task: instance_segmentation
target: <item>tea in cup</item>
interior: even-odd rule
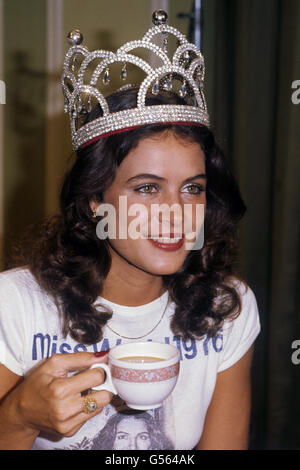
[[[148,341],[149,342],[131,343],[123,344],[115,347],[110,350],[108,358],[108,365],[103,363],[95,364],[90,368],[100,367],[104,369],[106,373],[106,379],[104,383],[97,387],[93,387],[94,390],[108,390],[114,394],[118,394],[126,403],[128,407],[141,410],[153,409],[161,406],[164,400],[168,397],[175,387],[178,377],[180,365],[180,357],[178,349],[174,346],[163,343]]]

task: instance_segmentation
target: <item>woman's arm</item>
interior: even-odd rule
[[[23,380],[23,377],[16,374],[10,371],[10,370],[0,363],[0,375],[1,379],[0,384],[0,404],[3,399],[6,395],[8,393],[19,383]]]
[[[105,390],[91,392],[90,397],[95,398],[98,404],[98,408],[90,414],[86,414],[82,409],[82,392],[104,382],[104,373],[102,369],[90,369],[91,365],[106,361],[105,357],[100,358],[92,353],[88,352],[79,352],[66,354],[56,354],[52,356],[36,368],[23,380],[11,372],[4,366],[0,366],[0,450],[30,449],[40,431],[45,430],[65,437],[74,435],[87,420],[99,413],[111,400],[112,394]],[[68,377],[68,372],[80,371],[82,372]]]
[[[29,449],[32,445],[39,432],[32,429],[28,429],[20,425],[17,415],[18,415],[14,402],[11,398],[10,394],[23,380],[23,378],[7,369],[4,365],[0,364],[0,449]]]
[[[206,417],[203,432],[200,440],[197,446],[197,450],[246,450],[248,447],[248,439],[251,404],[251,367],[253,351],[253,345],[242,358],[234,365],[218,374],[215,390]]]

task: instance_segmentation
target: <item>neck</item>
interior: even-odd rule
[[[120,256],[113,250],[111,250],[111,255],[112,261],[110,271],[105,281],[101,296],[107,300],[123,305],[130,306],[139,306],[151,302],[163,294],[166,290],[163,285],[163,281],[161,276],[150,274],[131,264]]]

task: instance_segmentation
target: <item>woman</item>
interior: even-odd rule
[[[105,449],[106,443],[100,441],[110,417],[124,412],[124,403],[107,391],[92,391],[104,379],[102,369],[88,369],[92,364],[107,360],[106,350],[122,342],[151,340],[174,344],[180,351],[181,366],[177,386],[161,407],[157,432],[164,436],[165,447],[175,449],[247,449],[250,408],[250,369],[254,342],[260,330],[256,301],[253,292],[238,276],[236,266],[237,244],[237,223],[246,211],[237,185],[211,131],[204,123],[159,121],[160,110],[152,122],[130,127],[124,119],[119,130],[95,137],[89,132],[84,146],[78,146],[76,159],[66,175],[60,195],[60,214],[45,221],[29,243],[21,242],[21,249],[10,269],[0,274],[0,338],[2,347],[0,361],[0,449],[64,449],[85,448],[91,441],[94,448]],[[139,89],[127,87],[107,97],[110,113],[126,110],[128,117],[137,106]],[[153,112],[169,106],[180,111],[186,102],[183,96],[153,88],[146,98],[146,106],[162,105]],[[84,125],[101,120],[102,110],[97,104],[88,115]],[[126,434],[133,436],[138,434],[138,419],[126,420]],[[156,207],[179,208],[179,212],[158,211]],[[85,395],[93,399],[94,409],[88,409]],[[187,73],[177,65],[174,71]],[[184,80],[180,94],[187,89]],[[112,216],[105,218],[112,207]],[[198,108],[193,116],[200,116]],[[204,240],[202,217],[204,213]]]
[[[210,130],[205,127],[154,124],[104,138],[81,150],[65,179],[61,193],[61,216],[45,222],[37,241],[19,262],[22,267],[1,273],[1,339],[6,348],[0,371],[2,404],[0,410],[0,448],[59,448],[70,447],[106,425],[105,412],[113,396],[107,391],[93,392],[99,407],[93,414],[85,414],[81,408],[81,393],[103,381],[100,370],[87,370],[90,365],[99,361],[99,352],[117,344],[140,338],[171,342],[181,350],[181,381],[167,405],[169,411],[165,417],[165,427],[175,448],[224,449],[247,449],[250,402],[250,368],[253,342],[260,330],[255,298],[250,288],[237,280],[235,269],[236,241],[236,223],[243,214],[245,209],[235,182]],[[155,203],[205,205],[205,245],[199,250],[187,250],[181,245],[171,252],[167,243],[161,245],[146,238],[101,240],[96,235],[97,218],[93,215],[102,201],[118,207],[118,196],[127,196],[128,204],[142,203],[148,206]],[[112,96],[110,106],[131,107],[136,98],[136,90],[132,89]],[[159,98],[149,98],[149,102],[174,102],[175,96],[161,94]],[[66,373],[79,370],[85,371],[68,378]]]

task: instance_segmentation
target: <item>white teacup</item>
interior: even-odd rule
[[[114,394],[118,394],[126,403],[128,407],[143,410],[158,408],[173,390],[176,384],[178,377],[180,365],[180,357],[178,349],[171,345],[163,343],[148,341],[150,342],[131,343],[119,345],[110,350],[108,358],[108,365],[103,363],[95,364],[90,368],[100,367],[104,369],[106,373],[106,381],[101,385],[92,388],[95,390],[108,390]]]

